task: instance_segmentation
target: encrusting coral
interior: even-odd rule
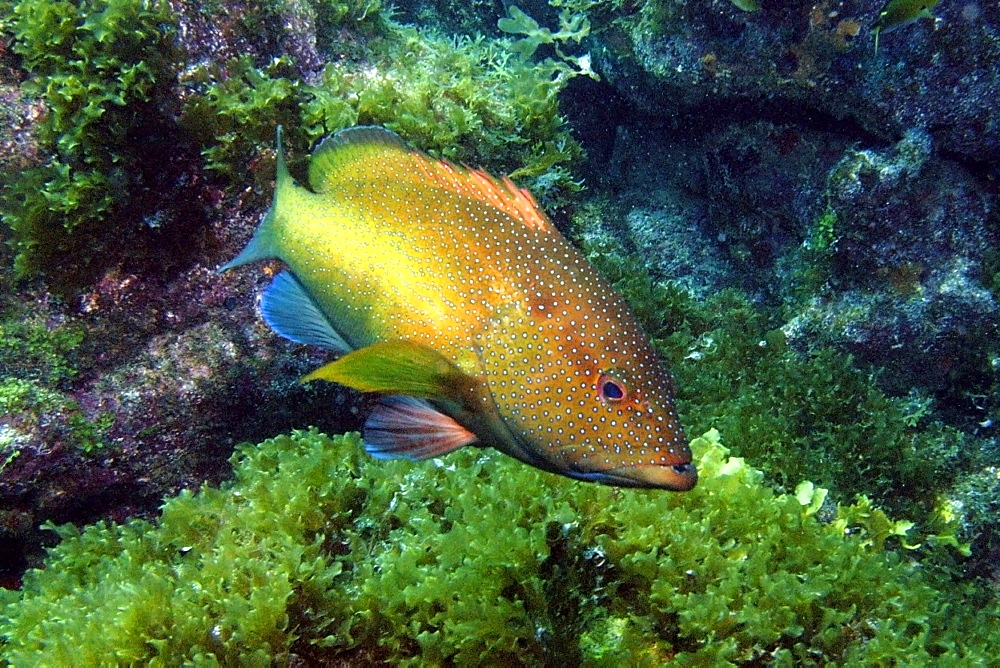
[[[565,480],[492,454],[469,449],[426,463],[377,462],[366,457],[356,434],[330,438],[315,431],[301,431],[243,448],[234,456],[235,480],[219,489],[207,486],[166,501],[159,521],[56,528],[64,540],[51,550],[45,569],[28,572],[21,592],[4,592],[0,647],[11,664],[220,662],[363,661],[545,664],[553,657],[587,665],[769,661],[788,666],[796,662],[987,661],[1000,640],[996,605],[980,608],[972,593],[931,588],[927,577],[888,546],[908,525],[890,520],[865,502],[832,509],[823,490],[803,483],[794,494],[775,494],[743,460],[728,457],[714,430],[693,442],[703,479],[693,492],[682,494],[615,489]],[[965,595],[965,606],[948,602]]]

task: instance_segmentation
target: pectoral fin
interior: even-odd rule
[[[472,379],[453,363],[437,351],[424,345],[408,341],[389,341],[375,344],[349,353],[305,376],[300,381],[324,380],[348,386],[361,391],[462,402],[467,398]]]

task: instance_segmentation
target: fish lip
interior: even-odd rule
[[[698,479],[697,470],[693,464],[689,463],[672,465],[648,465],[632,467],[624,467],[601,472],[603,476],[607,476],[609,483],[621,486],[667,489],[674,491],[688,491],[696,486]]]

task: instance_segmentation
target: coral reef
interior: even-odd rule
[[[906,535],[906,524],[894,522],[862,500],[851,506],[829,507],[822,489],[804,483],[794,495],[777,495],[760,483],[760,475],[740,459],[731,459],[713,431],[693,442],[703,477],[697,490],[682,495],[618,490],[564,480],[498,456],[467,450],[436,461],[377,463],[363,456],[357,436],[329,438],[309,430],[243,448],[234,458],[235,480],[221,489],[206,486],[166,501],[158,521],[57,528],[64,541],[51,550],[45,569],[28,573],[22,592],[8,592],[0,623],[3,652],[14,664],[140,662],[437,662],[544,665],[553,661],[627,665],[766,661],[875,664],[895,661],[988,662],[999,639],[996,603],[980,608],[976,593],[953,584],[937,590],[928,576],[884,546]]]

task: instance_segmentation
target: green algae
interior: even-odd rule
[[[510,49],[526,62],[533,57],[540,46],[550,45],[558,58],[549,60],[565,77],[584,75],[600,81],[598,74],[592,70],[590,55],[573,56],[563,51],[563,47],[571,42],[578,44],[590,34],[591,26],[586,10],[576,11],[569,7],[564,7],[560,13],[559,19],[560,29],[553,33],[550,29],[540,26],[536,21],[515,5],[508,5],[508,16],[500,19],[496,26],[504,33],[523,36],[512,44]]]
[[[270,151],[276,125],[282,124],[292,144],[304,153],[325,136],[355,124],[386,126],[419,148],[454,161],[483,166],[499,173],[513,174],[545,201],[557,200],[581,189],[568,170],[582,158],[582,147],[571,137],[556,96],[566,83],[557,66],[549,61],[532,65],[513,58],[504,42],[468,37],[449,38],[384,20],[379,30],[365,41],[364,56],[327,63],[319,82],[311,84],[292,78],[290,60],[277,59],[265,67],[255,67],[248,58],[228,63],[226,76],[210,68],[191,76],[205,81],[186,104],[180,121],[203,147],[207,168],[233,182],[246,178],[246,164],[252,164],[262,151]]]
[[[234,187],[247,179],[246,165],[251,163],[261,146],[273,141],[277,125],[298,126],[299,85],[289,77],[293,74],[291,60],[287,57],[275,59],[264,67],[255,67],[251,58],[247,56],[228,62],[225,73],[217,66],[203,66],[190,77],[205,82],[185,105],[180,119],[183,127],[194,136],[201,149],[206,169],[221,176]],[[262,189],[266,183],[257,183]]]
[[[163,212],[140,210],[147,198],[135,198],[157,170],[139,136],[157,136],[162,149],[192,146],[203,154],[204,167],[225,186],[243,189],[248,172],[258,189],[264,188],[273,138],[275,126],[283,124],[293,145],[302,154],[325,135],[355,123],[385,124],[419,148],[501,173],[512,173],[546,202],[558,203],[581,188],[569,170],[583,155],[559,111],[557,95],[566,83],[565,63],[520,61],[505,40],[450,38],[394,23],[376,0],[315,1],[298,8],[313,17],[325,52],[331,57],[320,81],[308,83],[301,78],[301,65],[286,53],[264,63],[250,56],[183,69],[184,55],[175,42],[177,21],[167,2],[136,0],[6,2],[0,33],[10,38],[27,76],[23,91],[43,102],[48,112],[39,123],[39,162],[8,179],[0,195],[0,214],[11,231],[17,277],[44,275],[52,286],[70,291],[111,260],[98,257],[124,232],[141,236]],[[267,5],[240,20],[275,22],[280,6]]]
[[[21,592],[6,592],[0,620],[0,648],[12,665],[87,663],[213,663],[368,662],[543,665],[554,655],[582,665],[642,665],[672,660],[685,664],[754,661],[877,664],[905,656],[909,661],[987,661],[1000,638],[996,603],[982,607],[960,588],[934,589],[919,568],[882,546],[887,536],[907,528],[864,503],[832,508],[817,488],[800,487],[798,494],[775,494],[743,460],[730,458],[714,430],[693,442],[703,479],[694,491],[681,494],[607,488],[562,479],[492,453],[468,449],[428,463],[377,462],[366,457],[356,434],[332,438],[303,430],[240,449],[233,458],[235,479],[220,489],[207,486],[166,501],[159,520],[56,528],[63,542],[51,549],[45,569],[28,572]]]
[[[5,428],[6,437],[0,440],[0,457],[25,444],[26,435],[42,427],[61,432],[63,442],[90,454],[104,447],[104,435],[113,422],[113,415],[104,412],[94,419],[85,414],[67,390],[69,384],[78,373],[79,349],[84,339],[84,331],[81,325],[71,322],[56,324],[47,323],[43,317],[30,315],[23,309],[7,305],[0,321],[0,420]]]
[[[43,161],[18,173],[1,192],[0,212],[13,233],[16,273],[22,277],[53,269],[70,258],[84,265],[91,256],[94,230],[114,218],[136,188],[134,178],[143,148],[130,145],[130,135],[159,115],[155,104],[171,77],[172,14],[168,3],[139,0],[49,0],[9,2],[9,13],[0,29],[13,37],[12,49],[31,76],[24,85],[26,93],[41,98],[48,108],[38,132]]]

